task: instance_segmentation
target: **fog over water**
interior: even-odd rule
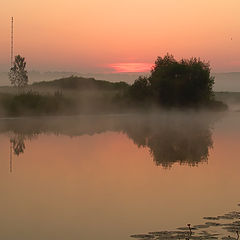
[[[0,186],[2,197],[0,209],[1,213],[0,221],[1,225],[0,239],[71,239],[99,239],[103,240],[118,239],[130,239],[130,235],[163,230],[172,230],[190,223],[194,225],[207,222],[201,218],[208,216],[217,216],[229,211],[236,210],[240,197],[238,189],[240,164],[239,159],[240,113],[231,111],[223,113],[170,111],[145,114],[86,115],[70,117],[20,118],[0,119],[0,140],[3,148],[0,154],[1,176]]]
[[[163,113],[156,112],[145,115],[141,114],[98,115],[73,117],[31,118],[12,118],[1,121],[0,130],[3,133],[8,133],[13,144],[14,153],[18,155],[25,152],[25,141],[30,141],[40,135],[45,134],[64,135],[74,137],[87,135],[102,134],[108,132],[114,132],[121,133],[127,136],[134,144],[140,148],[148,148],[151,155],[156,165],[160,165],[164,167],[170,167],[176,162],[183,164],[188,164],[192,166],[202,162],[207,162],[210,148],[212,148],[212,127],[214,123],[221,114],[203,113],[196,113],[189,111],[183,112],[177,112],[172,111]]]

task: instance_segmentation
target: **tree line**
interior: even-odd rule
[[[116,104],[116,108],[122,104],[125,108],[128,105],[142,108],[154,105],[165,107],[202,107],[206,106],[222,110],[226,110],[227,106],[221,102],[215,100],[213,91],[214,79],[211,75],[211,71],[210,64],[198,58],[182,59],[178,61],[175,59],[173,55],[167,54],[163,57],[158,57],[151,71],[149,76],[140,76],[131,86],[126,83],[115,87],[123,89],[125,90],[118,93],[112,101]],[[14,63],[9,72],[9,78],[12,85],[22,89],[28,85],[28,74],[26,68],[26,59],[18,55],[15,59]],[[77,78],[72,76],[68,79],[63,79],[62,83],[68,87],[74,84],[74,89],[76,89],[76,84],[80,84]],[[102,81],[106,85],[107,81]],[[54,82],[48,83],[53,84]]]

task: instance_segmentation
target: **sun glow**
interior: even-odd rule
[[[146,72],[150,71],[153,65],[150,63],[113,63],[115,64],[111,64],[108,66],[114,70],[114,72],[120,73],[123,72]]]

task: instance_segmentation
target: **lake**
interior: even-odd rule
[[[217,216],[233,211],[240,211],[240,192],[239,188],[240,176],[240,112],[215,113],[177,112],[166,112],[164,113],[65,117],[0,119],[0,140],[1,144],[0,161],[0,190],[1,194],[0,215],[0,239],[9,240],[75,240],[80,239],[93,240],[129,240],[133,234],[145,234],[155,231],[173,230],[179,227],[185,227],[189,223],[193,225],[206,223],[205,216]],[[210,232],[218,232],[217,228],[212,228]],[[222,233],[235,237],[235,233]]]

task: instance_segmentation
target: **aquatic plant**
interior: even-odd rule
[[[229,222],[223,223],[225,222],[207,222],[204,224],[191,226],[191,224],[187,224],[187,227],[180,227],[176,229],[180,229],[177,231],[168,231],[150,232],[149,235],[132,235],[131,237],[137,238],[140,239],[148,239],[161,240],[166,239],[164,240],[171,239],[183,239],[187,240],[194,239],[218,239],[221,237],[222,240],[239,240],[239,237],[240,221],[238,220],[229,223]],[[224,220],[228,221],[231,220],[239,219],[240,217],[240,212],[236,211],[234,211],[215,217],[205,217],[202,219],[204,219],[215,221]],[[213,232],[212,231],[211,229],[209,231],[201,230],[202,228],[220,228],[226,232],[233,233],[237,234],[234,237],[230,235],[224,236],[222,234]]]

